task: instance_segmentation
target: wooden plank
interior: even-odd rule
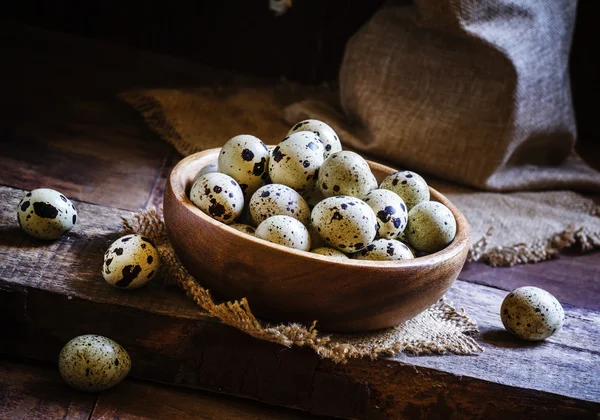
[[[314,418],[310,414],[288,409],[269,406],[253,401],[236,398],[214,393],[204,392],[128,379],[112,389],[99,393],[80,392],[71,388],[60,378],[57,367],[49,364],[25,364],[23,360],[0,359],[0,419],[62,419],[69,420],[112,419],[124,420],[129,419],[233,419],[285,419],[296,420]]]
[[[315,418],[312,415],[298,411],[270,406],[253,401],[245,400],[206,392],[202,392],[132,380],[127,380],[118,386],[99,395],[97,403],[89,420],[162,419],[166,420],[191,419],[242,419],[255,420],[282,419],[297,420]]]
[[[334,365],[306,349],[290,349],[252,338],[199,313],[194,305],[175,289],[163,289],[159,284],[131,293],[111,289],[101,278],[99,268],[104,248],[118,235],[119,217],[127,212],[81,202],[82,221],[77,230],[54,243],[42,244],[21,234],[10,220],[22,191],[0,186],[0,220],[5,221],[0,234],[0,260],[7,261],[0,269],[0,335],[14,339],[0,342],[0,352],[53,361],[66,341],[79,333],[95,333],[112,337],[128,349],[134,361],[131,376],[191,387],[212,390],[321,414],[355,418],[378,418],[387,416],[459,413],[467,407],[469,415],[522,415],[525,411],[533,417],[576,415],[584,418],[600,411],[600,381],[599,368],[600,313],[567,307],[567,322],[563,330],[544,343],[534,346],[515,341],[502,332],[497,310],[505,292],[484,286],[457,281],[448,295],[480,322],[483,334],[478,338],[487,351],[479,356],[433,356],[413,357],[405,355],[374,361],[353,361],[345,365]]]
[[[4,359],[0,359],[0,419],[53,419],[76,420],[88,420],[96,403],[96,395],[74,390],[66,385],[60,377],[56,368],[27,365]]]
[[[561,255],[557,258],[543,263],[519,265],[512,267],[491,267],[481,263],[467,263],[458,277],[463,280],[506,290],[511,290],[523,286],[535,286],[543,288],[554,295],[561,303],[573,305],[578,307],[600,311],[600,249],[583,255],[574,253],[566,255]]]

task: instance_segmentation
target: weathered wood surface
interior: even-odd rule
[[[537,286],[543,288],[557,297],[561,302],[570,304],[578,307],[600,311],[600,250],[581,255],[576,249],[572,252],[559,255],[556,259],[538,264],[519,265],[512,267],[491,267],[484,264],[466,264],[460,275],[461,279],[506,290],[510,290],[523,286]]]
[[[567,307],[567,321],[563,330],[542,344],[530,345],[515,341],[502,331],[497,309],[505,292],[485,286],[457,281],[448,296],[467,310],[481,323],[480,341],[487,351],[479,356],[431,356],[413,357],[405,355],[374,361],[361,360],[338,366],[320,359],[309,350],[287,348],[254,339],[201,314],[177,289],[163,290],[159,283],[133,293],[115,290],[104,282],[99,271],[104,248],[119,234],[121,216],[129,212],[77,202],[81,221],[71,233],[54,243],[42,243],[19,232],[13,218],[14,209],[23,191],[0,186],[0,261],[4,262],[0,268],[0,334],[11,339],[0,342],[0,352],[54,362],[62,345],[75,335],[92,332],[109,336],[128,348],[134,362],[131,375],[135,377],[217,391],[326,415],[357,418],[409,415],[423,418],[450,413],[497,418],[507,415],[550,418],[568,415],[592,418],[600,411],[600,316],[598,312]]]
[[[195,419],[287,419],[291,420],[313,418],[310,414],[283,408],[269,406],[256,402],[213,393],[195,391],[183,388],[149,383],[128,379],[112,389],[101,393],[88,393],[75,390],[65,384],[55,367],[47,364],[23,364],[23,361],[0,359],[0,419],[22,420],[29,419],[103,420],[153,419],[160,420]]]

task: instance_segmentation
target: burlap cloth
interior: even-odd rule
[[[216,303],[206,289],[186,272],[177,259],[167,239],[160,214],[155,211],[138,213],[132,220],[126,222],[127,230],[151,237],[159,247],[166,270],[166,278],[177,284],[207,313],[253,336],[285,345],[308,346],[321,356],[341,363],[351,358],[372,357],[404,351],[420,354],[431,352],[465,354],[473,354],[483,349],[470,335],[477,332],[476,324],[469,316],[442,300],[421,314],[399,326],[369,334],[347,335],[323,335],[317,331],[318,325],[270,325],[255,318],[247,301]],[[578,241],[584,250],[600,246],[600,221],[598,208],[592,201],[572,192],[563,191],[553,192],[504,194],[480,192],[427,179],[451,199],[465,214],[472,226],[471,260],[484,260],[496,265],[509,265],[543,260]],[[269,144],[276,144],[285,136],[291,124],[306,116],[295,107],[284,108],[296,99],[293,86],[286,84],[273,87],[245,87],[170,89],[148,89],[123,93],[122,98],[141,112],[148,125],[184,155],[221,145],[229,138],[242,133],[254,134]],[[328,88],[306,93],[312,97],[332,97]],[[346,134],[342,126],[336,126],[343,143]]]

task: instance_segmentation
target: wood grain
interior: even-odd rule
[[[77,391],[67,386],[59,376],[58,370],[46,367],[27,365],[0,359],[0,419],[53,419],[76,420],[88,420],[96,402],[96,395]]]
[[[177,164],[169,177],[165,193],[164,211],[165,223],[171,243],[179,259],[190,274],[200,281],[218,297],[229,300],[248,298],[256,315],[275,322],[299,322],[309,325],[316,319],[322,331],[357,332],[374,330],[397,325],[415,316],[439,300],[457,277],[466,259],[469,245],[470,228],[462,213],[438,192],[431,189],[432,199],[442,202],[452,211],[458,225],[455,240],[444,249],[428,256],[409,260],[378,262],[349,259],[337,260],[267,242],[228,227],[205,214],[190,202],[187,196],[192,180],[201,168],[216,161],[220,149],[212,149],[191,155]],[[393,173],[394,169],[370,162],[374,175],[380,180]],[[189,231],[203,234],[190,236]]]
[[[373,361],[353,361],[344,366],[321,360],[310,350],[284,347],[252,338],[199,313],[196,307],[177,290],[163,289],[157,284],[133,293],[114,290],[103,281],[98,271],[103,250],[120,228],[119,216],[129,212],[81,203],[82,223],[90,227],[89,232],[76,231],[54,243],[40,243],[20,235],[15,222],[10,221],[21,190],[0,187],[0,219],[3,223],[0,239],[0,260],[9,262],[0,267],[0,335],[12,339],[0,341],[0,352],[54,362],[63,344],[75,335],[89,332],[107,335],[125,346],[133,360],[132,377],[221,392],[325,415],[355,418],[374,418],[408,416],[420,418],[447,418],[449,413],[496,417],[511,416],[574,415],[591,418],[600,410],[599,340],[600,334],[600,316],[598,312],[566,307],[567,321],[563,330],[542,344],[535,346],[516,341],[502,331],[497,311],[505,291],[457,280],[449,292],[450,299],[464,307],[479,321],[482,331],[479,340],[487,350],[479,356],[431,356],[413,357],[405,355]]]
[[[315,418],[312,415],[298,411],[270,406],[252,401],[204,392],[195,391],[132,380],[127,380],[117,387],[101,394],[89,420],[163,419],[167,420],[190,419],[244,419],[253,420],[284,419],[297,420]]]
[[[528,264],[511,267],[502,267],[494,268],[481,263],[467,263],[459,277],[463,280],[486,285],[506,290],[511,290],[523,286],[534,286],[543,288],[554,295],[561,303],[573,305],[578,307],[600,311],[600,250],[598,250],[582,255],[575,252],[566,255],[562,254],[554,260],[537,264]]]
[[[86,393],[75,390],[66,385],[59,375],[56,366],[45,364],[24,364],[22,360],[0,359],[0,419],[41,419],[94,420],[109,419],[113,420],[144,419],[168,420],[175,419],[287,419],[294,420],[313,418],[310,414],[298,411],[270,406],[253,401],[212,393],[127,379],[116,387],[101,393]]]

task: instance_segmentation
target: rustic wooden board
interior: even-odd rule
[[[24,364],[23,361],[0,359],[0,419],[41,419],[94,420],[109,419],[113,420],[142,419],[170,420],[175,419],[286,419],[295,420],[313,418],[310,414],[288,409],[270,406],[256,402],[222,395],[177,387],[149,383],[130,379],[126,380],[114,388],[101,393],[90,393],[80,392],[69,387],[60,377],[56,367],[46,364]]]
[[[61,380],[57,369],[39,366],[26,365],[12,361],[0,359],[0,419],[53,419],[76,420],[88,420],[96,403],[96,395],[77,391],[70,388]]]
[[[512,267],[492,267],[479,263],[472,263],[466,264],[460,276],[461,279],[506,290],[510,290],[523,286],[535,286],[543,288],[558,298],[561,302],[583,308],[600,311],[600,250],[597,250],[583,255],[575,251],[565,255],[561,255],[554,260],[538,264],[519,265]]]
[[[77,202],[82,220],[71,233],[54,243],[42,243],[19,232],[14,218],[14,209],[23,191],[0,186],[0,261],[6,261],[0,268],[0,335],[14,339],[0,342],[0,351],[43,360],[55,361],[62,345],[73,336],[84,333],[99,333],[115,339],[127,348],[134,360],[131,376],[247,397],[274,404],[298,408],[319,414],[358,418],[377,418],[387,415],[435,415],[463,412],[473,416],[484,415],[490,418],[527,413],[533,418],[572,415],[593,418],[600,409],[600,316],[598,312],[567,307],[567,324],[561,332],[540,345],[530,345],[515,341],[502,331],[497,311],[505,291],[458,280],[448,296],[478,320],[482,329],[480,340],[487,352],[477,356],[435,356],[413,357],[405,355],[374,361],[361,360],[338,366],[320,359],[308,349],[289,349],[249,337],[199,313],[196,307],[177,290],[164,290],[159,284],[131,293],[112,289],[102,279],[99,270],[104,249],[118,234],[121,216],[129,212]]]

